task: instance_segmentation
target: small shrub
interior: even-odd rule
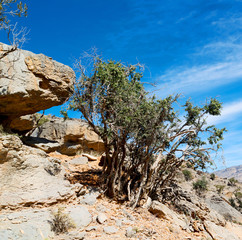
[[[189,168],[194,168],[194,165],[192,163],[188,162],[186,162],[186,167]]]
[[[205,177],[202,177],[202,179],[200,179],[195,182],[193,182],[193,188],[199,192],[199,193],[202,192],[206,191],[207,189],[208,182],[206,181]]]
[[[62,208],[58,208],[57,212],[52,211],[52,215],[53,217],[51,221],[50,220],[51,227],[51,231],[55,232],[57,235],[61,233],[65,233],[69,231],[71,228],[75,228],[75,224],[73,222],[70,218],[68,214],[64,213],[64,209]]]
[[[0,125],[0,132],[1,134],[4,133],[4,129],[2,125]]]
[[[210,173],[210,179],[213,180],[214,180],[216,176],[215,175],[213,172],[211,175]]]
[[[230,198],[229,201],[232,207],[236,208],[235,200],[232,198]]]
[[[238,199],[242,199],[242,193],[239,191],[238,191],[234,193],[235,197]]]
[[[220,195],[222,193],[225,187],[225,185],[215,185],[217,191]]]
[[[3,135],[11,135],[19,137],[21,136],[17,133],[13,133],[10,129],[6,130],[0,123],[0,134]]]
[[[228,185],[231,186],[236,186],[236,183],[239,181],[237,180],[233,177],[234,178],[230,178],[228,182]]]
[[[43,118],[40,118],[38,122],[38,126],[42,126],[44,123],[49,122],[49,119],[45,117],[41,117]]]
[[[193,177],[192,176],[191,170],[190,172],[188,169],[184,169],[182,172],[187,182],[188,181],[192,180]]]

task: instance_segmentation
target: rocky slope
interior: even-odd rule
[[[25,115],[63,103],[70,96],[74,74],[70,68],[54,61],[50,58],[21,50],[12,51],[10,46],[0,44],[0,123],[4,124],[5,128],[0,125],[0,240],[33,240],[116,239],[133,239],[182,240],[186,239],[201,240],[209,239],[218,240],[239,240],[242,235],[241,194],[241,183],[234,182],[190,169],[183,168],[177,175],[176,182],[153,199],[149,199],[136,209],[131,209],[124,203],[118,203],[106,198],[100,187],[100,176],[102,169],[99,165],[104,148],[103,143],[97,135],[82,121],[76,119],[64,120],[60,118],[45,116],[39,120],[39,115]],[[198,184],[201,180],[206,182],[206,188],[200,189]],[[10,131],[28,135],[20,138],[17,134],[10,134]]]
[[[163,197],[159,199],[150,199],[137,209],[130,209],[127,205],[118,203],[106,198],[101,191],[98,178],[100,174],[101,168],[98,164],[100,158],[86,154],[85,149],[73,156],[63,154],[54,150],[47,153],[36,146],[26,146],[17,136],[1,133],[0,139],[0,239],[88,239],[196,239],[211,239],[238,240],[242,234],[242,214],[232,207],[229,200],[234,197],[235,193],[241,190],[241,184],[236,182],[234,186],[228,185],[228,180],[217,177],[213,179],[207,174],[184,168],[183,170],[189,171],[191,176],[188,180],[183,172],[177,174],[177,183],[167,189],[167,193],[163,193]],[[58,208],[61,216],[65,216],[74,224],[66,234],[56,234],[55,220],[58,219]],[[193,188],[193,183],[203,177],[208,182],[207,190],[200,192]],[[72,136],[80,134],[79,129],[76,133],[72,130]],[[100,156],[100,152],[95,152],[95,156]],[[221,191],[218,186],[223,186]],[[74,122],[77,120],[68,120]]]
[[[216,171],[215,174],[220,177],[223,178],[234,178],[241,182],[242,182],[242,165],[237,165],[239,166],[235,166],[227,168],[223,170]]]

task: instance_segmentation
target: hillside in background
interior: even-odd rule
[[[216,171],[215,174],[220,177],[225,178],[231,178],[233,177],[239,181],[242,182],[242,163],[241,165],[230,167],[223,170]]]

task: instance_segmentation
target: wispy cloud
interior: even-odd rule
[[[199,44],[186,55],[188,59],[185,63],[178,65],[174,65],[169,69],[155,79],[161,89],[166,90],[166,94],[169,94],[179,92],[186,94],[193,92],[204,92],[223,85],[233,83],[242,79],[242,50],[241,27],[242,19],[241,14],[236,14],[221,18],[218,17],[209,24],[213,30],[213,31],[217,33],[216,38],[212,37],[203,41],[203,45]]]
[[[242,79],[242,61],[233,62],[224,62],[207,65],[203,65],[199,66],[183,68],[180,67],[173,70],[169,70],[163,75],[158,77],[155,81],[159,83],[158,87],[167,90],[166,94],[170,93],[170,94],[178,92],[185,93],[206,91],[211,89],[215,87],[235,82]]]

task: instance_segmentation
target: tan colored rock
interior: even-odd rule
[[[30,131],[34,126],[35,121],[34,120],[34,116],[32,115],[24,115],[26,116],[22,116],[18,118],[16,118],[12,121],[11,122],[9,128],[10,126],[11,130],[21,132]]]
[[[50,157],[43,151],[23,145],[21,141],[17,136],[9,135],[0,135],[0,209],[7,208],[18,208],[23,206],[40,205],[45,205],[52,204],[56,202],[66,200],[76,195],[75,190],[65,178],[64,174],[65,174],[63,167],[61,165],[59,160]]]
[[[223,227],[219,226],[214,223],[209,221],[205,221],[204,224],[206,230],[214,240],[240,240],[239,236],[238,236],[234,233]]]
[[[157,201],[152,201],[150,208],[149,206],[149,211],[156,216],[160,218],[168,220],[183,228],[186,226],[186,223],[183,218],[182,220],[180,216],[172,210],[170,209],[165,205]]]
[[[62,104],[67,100],[72,92],[73,82],[75,78],[75,74],[71,68],[55,61],[48,57],[42,54],[38,54],[38,55],[28,51],[17,49],[17,50],[10,52],[0,59],[0,116],[13,119],[16,117],[34,113],[55,106]],[[10,50],[11,46],[1,43],[0,44],[0,55]]]
[[[35,144],[36,147],[38,147],[47,152],[51,152],[52,150],[57,151],[63,154],[69,155],[71,156],[83,153],[91,153],[87,156],[91,160],[97,160],[96,156],[91,156],[95,153],[104,153],[104,143],[96,133],[90,128],[89,128],[87,123],[81,120],[77,119],[73,119],[65,120],[61,118],[53,118],[49,120],[51,121],[45,123],[34,131],[31,136],[33,138],[47,139],[48,141],[52,141],[56,143],[59,143],[59,147],[52,149],[45,149],[43,145]],[[28,145],[35,146],[31,142],[27,142]]]

